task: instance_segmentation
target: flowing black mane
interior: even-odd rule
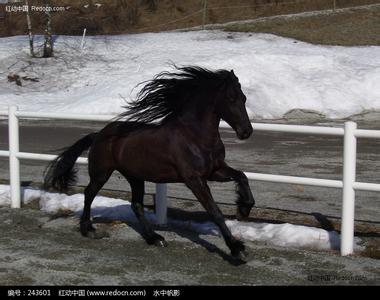
[[[137,99],[123,107],[128,110],[118,116],[119,119],[124,118],[128,122],[135,122],[147,124],[161,119],[161,122],[171,116],[177,115],[184,103],[194,100],[191,95],[196,92],[199,99],[199,94],[207,94],[214,90],[216,93],[215,86],[226,83],[230,73],[226,70],[221,70],[213,71],[203,68],[194,66],[176,67],[177,72],[163,72],[159,74],[153,79],[147,82],[143,82],[139,84],[146,83],[137,95]]]

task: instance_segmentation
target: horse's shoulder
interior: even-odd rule
[[[223,159],[224,161],[225,153],[225,147],[223,141],[219,138],[218,138],[215,144],[213,151],[213,155],[215,159]]]

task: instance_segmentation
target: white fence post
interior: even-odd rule
[[[8,121],[9,123],[8,127],[9,137],[9,158],[10,178],[11,200],[11,208],[21,208],[20,181],[20,164],[17,155],[19,151],[19,122],[17,117],[15,114],[18,109],[18,106],[9,106],[9,117]]]
[[[343,256],[353,254],[354,232],[354,221],[355,199],[355,194],[354,185],[356,178],[356,159],[357,143],[355,133],[358,125],[354,122],[345,122],[344,147],[343,176],[343,199],[342,208],[341,231],[341,255]]]
[[[157,220],[157,224],[162,225],[166,224],[167,222],[167,185],[165,184],[156,184],[155,205],[155,211]]]

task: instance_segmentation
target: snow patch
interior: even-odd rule
[[[341,118],[367,111],[380,110],[380,46],[358,47],[319,46],[266,34],[242,33],[232,33],[204,30],[206,31],[150,33],[113,36],[86,36],[84,53],[79,52],[81,37],[62,36],[56,37],[55,44],[56,57],[47,59],[29,59],[27,37],[21,36],[0,39],[0,110],[6,110],[8,105],[18,105],[21,110],[65,112],[95,114],[116,114],[123,111],[124,99],[132,99],[138,89],[132,90],[139,83],[150,79],[160,72],[171,69],[167,63],[172,62],[178,65],[197,65],[212,69],[234,69],[248,98],[247,107],[251,118],[280,118],[293,109],[312,110],[331,118]],[[39,82],[23,81],[22,87],[6,80],[9,73],[40,79]]]
[[[242,222],[234,220],[227,220],[226,223],[233,235],[243,240],[252,241],[263,241],[277,246],[299,248],[308,248],[326,250],[332,249],[335,250],[339,249],[340,241],[340,235],[334,231],[328,231],[318,228],[288,224],[276,224],[260,223]],[[25,204],[39,198],[41,210],[51,213],[55,213],[61,210],[67,210],[75,212],[79,217],[83,208],[84,194],[77,194],[69,196],[64,194],[50,193],[34,189],[26,188],[23,191],[23,200]],[[97,196],[92,205],[92,217],[99,217],[111,220],[118,220],[130,222],[138,222],[131,208],[130,202],[120,199]],[[211,222],[200,223],[191,221],[183,221],[168,219],[169,226],[179,227],[187,230],[191,230],[204,235],[221,235],[215,224]],[[10,191],[9,186],[4,185],[0,185],[0,206],[5,206],[10,205]],[[151,212],[146,210],[146,216],[152,222],[156,221],[155,215]],[[360,242],[360,238],[355,238],[355,250],[361,250]]]

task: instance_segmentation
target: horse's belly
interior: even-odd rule
[[[118,158],[119,162],[117,163],[119,171],[125,175],[134,177],[148,181],[159,183],[168,182],[179,182],[181,181],[171,157],[166,151],[157,151],[157,145],[152,145],[148,147],[143,144],[135,143],[127,143],[124,148],[121,155]]]

